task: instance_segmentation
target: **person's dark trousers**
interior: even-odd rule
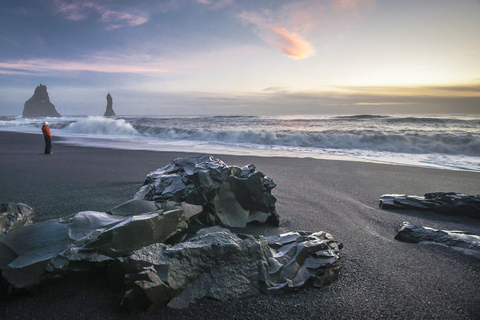
[[[52,141],[51,137],[48,136],[44,136],[45,142],[45,154],[50,154],[51,152],[52,145]]]

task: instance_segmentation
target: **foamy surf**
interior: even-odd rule
[[[131,136],[138,135],[138,133],[132,125],[123,119],[118,119],[108,118],[99,116],[87,117],[89,118],[80,119],[77,121],[69,124],[62,129],[66,132],[77,133],[93,135],[102,135],[125,136]]]
[[[64,137],[68,143],[80,145],[112,148],[210,153],[247,155],[355,159],[361,161],[373,161],[429,167],[480,171],[480,118],[473,116],[402,116],[357,115],[355,116],[289,116],[269,117],[245,116],[125,117],[110,118],[100,117],[75,117],[53,118],[49,120],[54,135]],[[0,130],[23,132],[39,132],[40,125],[45,119],[4,118],[0,119]]]

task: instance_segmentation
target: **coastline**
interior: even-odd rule
[[[255,164],[258,170],[273,178],[277,186],[272,193],[278,198],[277,207],[281,222],[279,228],[251,226],[237,232],[270,235],[295,230],[326,231],[345,246],[341,253],[341,274],[338,280],[330,286],[319,289],[309,289],[276,297],[251,297],[225,303],[211,300],[203,300],[182,311],[156,308],[147,312],[131,315],[117,312],[117,292],[96,277],[88,274],[86,282],[81,276],[58,280],[28,295],[7,299],[0,311],[2,320],[20,317],[49,318],[136,318],[147,319],[160,317],[165,319],[286,318],[316,319],[321,318],[407,318],[471,319],[480,313],[480,267],[477,260],[450,249],[432,245],[413,245],[393,240],[397,228],[405,221],[440,229],[459,230],[480,234],[480,220],[464,217],[450,217],[428,212],[382,210],[378,208],[378,198],[385,193],[404,193],[422,195],[427,192],[450,191],[472,194],[480,193],[480,172],[415,167],[371,162],[302,158],[214,155],[230,165]],[[171,162],[174,158],[196,154],[192,153],[128,150],[85,147],[62,144],[54,137],[52,156],[42,154],[44,145],[41,135],[6,132],[0,132],[0,153],[2,202],[23,202],[34,208],[38,222],[87,210],[105,211],[122,202],[131,199],[148,173]]]

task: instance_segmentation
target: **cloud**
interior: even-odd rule
[[[0,37],[0,41],[1,40],[8,43],[10,45],[16,45],[14,46],[18,45],[18,42],[16,42],[8,38],[4,37]]]
[[[215,10],[223,7],[232,5],[234,4],[234,0],[195,0],[195,2],[205,5],[209,6],[209,8]]]
[[[292,106],[295,106],[295,113],[351,114],[358,113],[409,113],[413,114],[424,113],[475,113],[480,114],[480,90],[475,94],[461,91],[441,92],[435,96],[431,90],[432,95],[426,95],[420,94],[424,87],[419,87],[418,91],[408,87],[377,87],[372,91],[368,91],[366,87],[349,87],[351,91],[340,91],[335,87],[329,87],[324,90],[299,90],[277,87],[271,87],[256,93],[244,96],[241,103],[252,106],[252,111],[257,106],[262,106],[259,110],[266,114],[287,114],[292,112]],[[435,88],[439,90],[446,89],[440,86]]]
[[[275,10],[269,9],[258,9],[254,11],[243,11],[237,16],[243,21],[250,25],[252,25],[260,37],[289,56],[296,59],[303,59],[314,55],[314,46],[309,39],[310,34],[318,29],[321,24],[326,22],[347,25],[351,24],[352,17],[360,17],[360,9],[374,4],[374,0],[327,0],[323,1],[313,0],[303,0],[288,3]],[[209,0],[196,0],[199,1],[211,1]]]
[[[53,4],[56,12],[62,14],[67,19],[75,21],[86,19],[89,14],[93,11],[99,13],[102,21],[108,24],[107,28],[109,30],[127,26],[139,26],[149,21],[146,17],[132,14],[127,12],[111,10],[106,7],[106,6],[89,1],[85,1],[75,0],[68,2],[64,0],[53,0]]]
[[[125,26],[121,24],[123,23],[129,26],[135,26],[143,24],[149,20],[145,18],[122,12],[107,10],[102,13],[102,21],[109,22],[113,23],[107,28],[112,29],[119,28]]]
[[[331,2],[331,8],[334,10],[344,12],[342,11],[356,10],[359,8],[366,6],[370,6],[374,4],[374,0],[336,0]]]
[[[314,54],[313,48],[310,44],[297,34],[283,28],[273,27],[269,30],[277,37],[266,40],[276,47],[280,49],[287,54],[292,57],[296,59],[303,59],[309,57]]]
[[[315,53],[311,44],[295,31],[289,30],[275,23],[270,17],[263,15],[263,16],[254,12],[242,12],[239,16],[240,18],[257,27],[262,38],[270,44],[279,49],[291,57],[297,59],[307,58]]]
[[[51,59],[31,59],[27,60],[20,60],[4,62],[0,62],[0,74],[18,74],[45,75],[66,72],[89,72],[112,73],[123,73],[146,74],[157,74],[166,73],[171,71],[162,67],[155,63],[145,64],[135,64],[117,63],[109,61],[99,61],[95,62],[83,61],[74,61]]]
[[[387,96],[393,95],[402,96],[420,96],[443,97],[480,97],[480,85],[471,83],[473,84],[445,85],[431,85],[409,86],[337,86],[332,88],[339,89],[343,92],[347,92],[351,94],[371,94]]]
[[[288,87],[276,86],[275,87],[271,87],[265,88],[261,91],[270,92],[284,92],[288,90]]]

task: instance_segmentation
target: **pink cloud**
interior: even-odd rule
[[[361,7],[370,6],[374,5],[374,0],[336,0],[332,2],[331,7],[333,9],[337,11],[342,11],[355,10]]]
[[[196,2],[204,5],[208,5],[211,9],[216,9],[227,6],[232,5],[234,2],[234,0],[195,0]]]
[[[53,0],[55,11],[63,15],[70,20],[77,21],[85,19],[92,10],[98,13],[102,16],[102,21],[109,23],[108,29],[114,29],[126,26],[136,26],[148,22],[147,18],[125,12],[111,10],[104,6],[93,2],[74,0],[70,2],[66,2],[65,0]]]
[[[287,30],[283,28],[276,27],[272,27],[271,30],[276,37],[272,38],[267,41],[284,52],[291,57],[298,59],[302,59],[307,58],[314,54],[314,51],[310,43],[306,41],[300,36],[294,32]]]
[[[82,61],[73,61],[49,59],[32,59],[28,60],[20,60],[4,62],[0,62],[0,74],[22,74],[27,73],[32,74],[37,73],[46,74],[58,72],[68,72],[83,71],[109,73],[125,73],[148,74],[157,74],[171,72],[171,71],[158,65],[158,63],[128,64],[115,63],[107,61],[90,62]]]
[[[135,26],[140,25],[145,23],[149,20],[143,17],[131,15],[131,14],[108,10],[102,13],[102,20],[106,22],[115,22],[119,21],[124,22],[129,26]],[[111,25],[109,29],[112,29],[117,28],[122,26],[123,25]]]
[[[330,22],[336,23],[338,28],[349,25],[351,23],[349,18],[359,17],[361,8],[374,5],[374,0],[303,0],[288,3],[274,10],[268,9],[241,12],[238,17],[249,24],[253,25],[258,34],[266,41],[291,57],[298,59],[307,58],[314,54],[313,45],[309,39],[312,32],[316,31],[322,23]],[[209,0],[197,0],[200,1],[211,1]]]

